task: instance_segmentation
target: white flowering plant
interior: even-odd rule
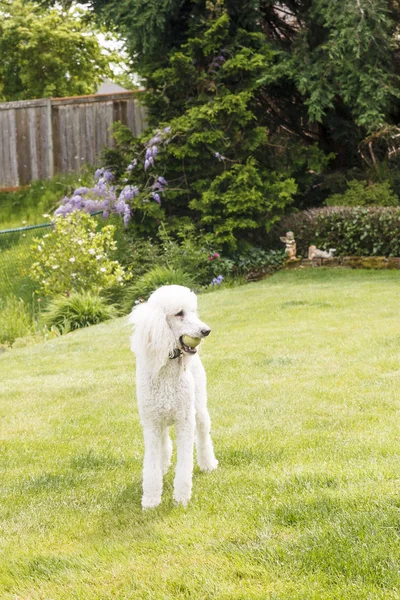
[[[68,294],[73,291],[100,292],[104,290],[118,286],[123,286],[130,277],[117,260],[113,259],[117,248],[114,238],[115,226],[108,225],[99,230],[97,221],[87,213],[80,211],[76,211],[64,216],[56,217],[53,230],[47,235],[41,238],[35,238],[32,249],[35,260],[31,267],[30,273],[32,278],[38,285],[40,294],[44,296],[53,296],[57,294]]]

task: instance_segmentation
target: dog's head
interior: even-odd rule
[[[197,299],[195,294],[185,287],[176,285],[162,286],[152,294],[147,302],[139,305],[132,310],[130,321],[135,327],[131,348],[137,356],[145,353],[154,362],[157,370],[163,366],[171,356],[181,352],[190,355],[197,353],[196,347],[188,342],[188,338],[203,338],[209,335],[211,329],[197,317]]]

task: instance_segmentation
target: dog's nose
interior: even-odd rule
[[[209,335],[211,331],[211,329],[209,328],[205,328],[201,330],[201,334],[205,337]]]

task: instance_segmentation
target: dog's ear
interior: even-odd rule
[[[148,307],[147,302],[146,302],[138,304],[134,307],[129,316],[128,322],[136,326],[141,321],[145,318],[148,311]]]
[[[141,303],[134,307],[128,318],[128,323],[134,325],[134,331],[131,337],[131,350],[136,353],[140,351],[140,347],[144,347],[143,346],[145,342],[142,341],[143,331],[142,332],[143,326],[141,325],[145,322],[148,311],[147,303]]]
[[[161,306],[149,306],[147,302],[136,307],[130,315],[129,322],[135,324],[135,330],[131,340],[131,349],[137,356],[146,355],[148,361],[152,362],[155,370],[159,370],[167,361],[170,353],[174,350],[175,344],[175,339],[167,322],[166,315]]]

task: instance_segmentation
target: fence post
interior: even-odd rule
[[[53,140],[52,117],[52,100],[49,96],[47,99],[47,134],[48,156],[49,163],[48,166],[48,177],[52,178],[54,174],[54,157]]]

